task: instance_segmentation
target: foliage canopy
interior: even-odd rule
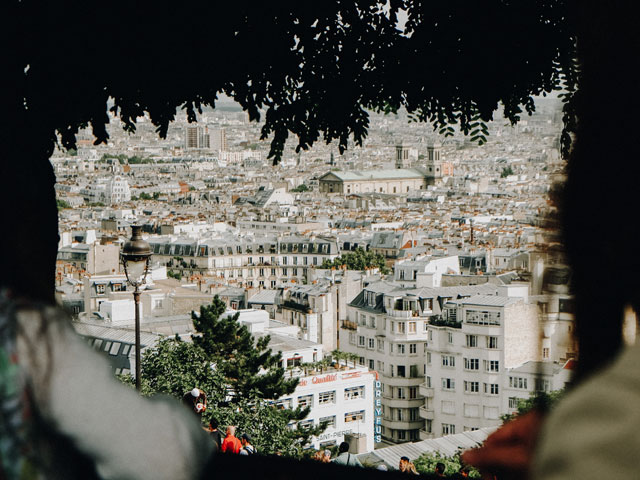
[[[449,457],[436,452],[432,453],[425,453],[419,457],[413,462],[418,472],[422,474],[434,474],[437,463],[443,463],[445,467],[444,475],[448,477],[452,477],[459,472],[464,465],[460,458],[460,451],[450,457]],[[480,473],[474,469],[470,469],[469,474],[469,478],[481,478]]]
[[[518,402],[517,411],[513,414],[506,414],[501,417],[504,422],[508,421],[519,415],[523,415],[535,408],[538,408],[544,411],[552,409],[562,397],[565,393],[565,389],[548,392],[533,392],[528,399],[521,400]]]
[[[108,110],[119,116],[126,131],[135,131],[137,119],[147,115],[162,138],[180,108],[192,122],[203,106],[214,106],[221,92],[237,101],[253,121],[263,118],[262,139],[271,138],[270,157],[279,160],[289,133],[298,137],[297,150],[309,148],[314,142],[337,140],[342,153],[350,137],[361,145],[369,126],[369,111],[395,112],[404,107],[414,120],[428,122],[443,135],[453,134],[455,125],[481,144],[488,135],[485,124],[502,105],[505,117],[515,124],[522,113],[534,111],[533,96],[565,88],[565,131],[562,136],[563,148],[568,148],[575,121],[571,100],[579,82],[575,56],[575,37],[566,0],[535,0],[524,2],[505,0],[469,3],[404,0],[360,0],[353,2],[304,2],[285,0],[257,5],[240,2],[198,2],[197,7],[170,2],[117,0],[97,13],[88,3],[71,0],[43,4],[34,0],[11,2],[8,12],[9,37],[19,38],[6,75],[17,90],[12,109],[53,146],[58,134],[65,148],[76,148],[76,135],[81,127],[90,126],[98,144],[107,141]],[[114,25],[127,35],[112,35]],[[403,29],[398,20],[399,14],[407,18]],[[175,66],[181,64],[183,71],[175,75]]]
[[[180,399],[187,392],[191,390],[196,386],[206,392],[210,403],[216,404],[224,400],[226,393],[224,379],[220,373],[211,367],[211,363],[202,349],[192,343],[181,341],[175,338],[166,338],[161,340],[152,348],[146,350],[141,359],[141,393],[146,396],[162,393]],[[127,383],[134,383],[133,378],[129,375]]]
[[[364,270],[368,268],[378,268],[382,274],[386,274],[390,273],[390,269],[386,266],[385,257],[381,254],[370,251],[366,251],[359,246],[355,251],[346,253],[332,260],[325,260],[322,265],[322,268],[340,268],[345,265],[348,270]]]

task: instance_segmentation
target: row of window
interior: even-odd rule
[[[466,334],[465,337],[465,346],[468,348],[476,348],[480,346],[479,335]],[[486,341],[485,346],[489,349],[498,349],[498,336],[485,336]],[[447,332],[447,339],[449,344],[453,344],[454,337],[452,332]],[[433,342],[433,330],[428,330],[428,340]]]
[[[418,399],[418,387],[388,387],[390,398],[399,399]]]
[[[528,379],[525,377],[509,376],[509,387],[516,389],[528,390]],[[534,390],[546,392],[550,391],[551,384],[549,380],[546,379],[536,378],[534,380]]]
[[[116,292],[122,291],[126,291],[126,284],[124,283],[111,283],[111,291]],[[99,295],[102,295],[106,293],[107,289],[107,285],[103,283],[96,283],[95,286],[96,293]]]
[[[477,348],[479,345],[479,335],[465,335],[465,344],[467,348]],[[495,349],[499,348],[498,345],[498,337],[494,336],[486,336],[485,338],[486,342],[485,345],[487,349]]]
[[[388,429],[382,426],[382,434],[385,435],[389,433],[391,438],[393,438],[399,441],[415,441],[419,440],[419,430],[404,430]]]
[[[365,386],[357,386],[344,389],[344,400],[352,400],[365,398]],[[336,403],[336,390],[330,390],[332,391],[320,392],[318,395],[318,404],[321,405]],[[298,406],[305,408],[306,407],[313,407],[314,394],[298,396]],[[277,401],[276,405],[281,408],[292,408],[292,398],[285,398]]]
[[[222,246],[217,247],[206,245],[201,245],[196,248],[194,245],[162,244],[152,243],[153,254],[164,255],[195,256],[197,251],[197,256],[207,256],[243,254],[262,253],[277,253],[277,246],[274,244],[256,245],[239,245],[222,247]],[[313,243],[280,243],[280,253],[312,253],[328,254],[330,250],[330,244],[326,243],[319,244]]]
[[[368,338],[360,334],[357,338],[357,343],[358,347],[364,347],[370,350],[376,349],[384,354],[385,350],[385,341],[381,339]],[[413,343],[405,344],[401,343],[399,344],[389,343],[389,352],[398,354],[400,355],[408,353],[411,355],[417,354],[418,350],[417,343]],[[355,337],[355,333],[350,334],[350,343],[354,344]],[[424,347],[426,350],[426,343]]]
[[[451,435],[456,433],[455,424],[448,424],[442,423],[442,435]],[[426,420],[425,429],[426,433],[433,433],[433,420]],[[478,427],[464,426],[462,431],[474,431],[478,430]]]
[[[480,360],[476,358],[471,358],[463,357],[463,364],[464,370],[475,371],[479,371],[480,364]],[[494,372],[496,373],[500,371],[499,360],[483,360],[484,372]],[[455,368],[456,364],[456,357],[453,355],[441,355],[441,366],[447,368]],[[426,359],[427,365],[431,365],[432,361],[432,353],[427,351]]]
[[[480,418],[480,405],[464,403],[463,406],[463,413],[464,417],[473,418]],[[482,406],[482,417],[491,420],[496,420],[499,416],[499,410],[497,406]],[[441,403],[441,411],[443,414],[456,415],[456,402],[448,400],[443,400]]]
[[[389,408],[389,415],[386,419],[393,421],[420,421],[419,408],[409,408],[405,409],[401,408]]]
[[[214,270],[219,267],[213,267],[214,269],[211,274],[219,278],[251,278],[256,277],[256,270],[258,274],[257,277],[280,276],[287,276],[290,274],[293,276],[297,276],[305,271],[303,268],[272,268],[268,269],[262,268],[257,269],[251,268],[238,268],[230,270]],[[201,267],[192,267],[190,267],[198,269]],[[281,274],[277,274],[279,270]]]
[[[500,312],[479,311],[475,310],[467,310],[465,319],[466,323],[470,324],[481,325],[500,325]]]
[[[499,395],[499,384],[495,383],[483,383],[483,393],[490,395]],[[465,393],[479,393],[480,389],[478,381],[463,381]],[[455,379],[451,378],[441,378],[441,385],[443,390],[450,391],[455,391],[456,387]],[[426,384],[427,388],[432,388],[431,376],[426,376]]]
[[[365,417],[365,410],[360,410],[356,411],[348,412],[344,413],[344,422],[347,423],[358,421],[364,421]],[[327,428],[331,428],[336,426],[336,415],[332,415],[330,416],[320,417],[318,420],[319,425],[323,425]],[[314,426],[315,420],[313,419],[308,419],[297,422],[297,427],[301,429],[306,429],[310,428]],[[289,428],[293,428],[296,424],[294,423],[288,424]]]

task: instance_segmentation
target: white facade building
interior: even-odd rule
[[[122,175],[116,174],[107,178],[99,178],[92,184],[87,185],[80,190],[80,195],[88,202],[94,203],[99,202],[108,205],[131,201],[131,195],[128,181]]]
[[[419,390],[425,398],[424,406],[419,410],[425,421],[425,428],[421,432],[421,438],[431,438],[498,425],[504,410],[505,369],[517,367],[526,362],[540,359],[538,310],[536,306],[527,303],[521,298],[492,295],[476,295],[469,298],[448,301],[439,320],[432,320],[428,326],[428,343],[426,349],[426,377]]]
[[[310,407],[311,411],[306,419],[298,423],[297,428],[303,428],[307,426],[324,424],[328,427],[323,433],[313,440],[313,448],[327,448],[345,441],[345,435],[365,436],[365,450],[357,453],[373,451],[376,432],[375,393],[376,374],[363,367],[349,368],[344,366],[340,369],[329,369],[324,372],[301,377],[299,385],[291,395],[280,399],[277,403],[285,408]]]
[[[458,256],[436,257],[428,257],[424,257],[406,260],[400,260],[394,264],[394,277],[397,282],[404,287],[411,287],[415,288],[428,287],[441,287],[442,274],[447,274],[460,275],[460,266]]]
[[[130,188],[127,179],[120,175],[114,175],[113,177],[109,178],[105,185],[104,198],[104,203],[109,205],[127,202],[131,200]]]
[[[338,246],[334,239],[319,237],[313,238],[293,236],[278,236],[274,235],[258,236],[223,235],[215,239],[197,240],[188,238],[172,240],[165,238],[151,237],[147,240],[152,247],[154,261],[184,275],[201,274],[223,278],[226,283],[249,287],[275,288],[286,282],[302,282],[308,279],[308,269],[312,267],[319,268],[325,259],[332,260],[338,256]]]
[[[304,365],[322,360],[323,356],[322,346],[317,343],[296,338],[290,326],[277,321],[270,320],[267,311],[250,309],[241,311],[229,310],[223,315],[234,315],[239,312],[238,321],[247,327],[254,336],[270,335],[271,339],[269,347],[282,355],[282,366],[288,370],[284,374],[300,378],[298,386],[292,394],[280,398],[276,403],[282,408],[310,407],[310,413],[305,419],[290,428],[302,428],[327,424],[326,430],[318,437],[313,439],[313,448],[325,448],[339,443],[345,440],[345,435],[359,436],[358,444],[364,449],[358,453],[373,451],[376,429],[380,430],[380,416],[375,413],[376,400],[381,414],[381,393],[378,389],[376,398],[376,374],[363,367],[350,367],[342,364],[337,368],[329,367],[320,372],[307,370]]]
[[[573,360],[568,360],[563,364],[552,362],[528,362],[518,367],[509,370],[505,373],[502,412],[507,413],[514,413],[517,409],[519,402],[528,399],[534,394],[538,392],[543,392],[547,393],[555,391],[562,390],[570,385],[574,368],[577,363]]]
[[[471,296],[480,293],[496,293],[496,286],[490,285],[411,289],[401,287],[398,283],[378,282],[369,284],[347,307],[348,320],[342,322],[340,332],[340,350],[358,354],[360,364],[379,372],[382,394],[382,437],[386,440],[398,443],[418,440],[425,427],[425,416],[422,412],[425,406],[424,390],[425,374],[429,370],[424,361],[431,320],[442,315],[444,305],[448,300]]]

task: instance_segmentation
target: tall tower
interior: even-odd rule
[[[409,168],[410,166],[409,151],[408,147],[404,146],[401,142],[396,147],[396,160],[395,164],[397,169],[402,169]]]
[[[210,148],[215,151],[226,151],[227,149],[226,133],[224,128],[209,128],[210,144]]]
[[[200,148],[201,132],[201,127],[197,125],[187,125],[185,128],[185,148],[190,149],[194,148],[195,149]]]
[[[440,155],[440,149],[441,145],[438,143],[434,143],[427,146],[427,158],[426,165],[427,177],[434,179],[442,179],[442,161]]]

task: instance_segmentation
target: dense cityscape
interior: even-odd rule
[[[143,357],[168,338],[177,336],[188,343],[198,334],[192,313],[213,302],[225,302],[222,317],[233,318],[256,339],[268,337],[271,351],[280,353],[284,377],[299,379],[295,390],[271,402],[281,409],[311,408],[305,418],[287,424],[291,430],[321,427],[304,447],[323,450],[347,441],[353,453],[372,464],[396,465],[406,442],[434,441],[429,449],[452,455],[440,438],[456,434],[459,447],[477,445],[533,394],[560,391],[570,382],[576,348],[572,339],[573,317],[568,272],[552,221],[556,208],[549,193],[564,180],[564,164],[559,155],[560,103],[556,98],[538,98],[536,112],[514,126],[500,118],[488,124],[487,144],[479,146],[463,135],[439,136],[423,123],[411,123],[406,114],[372,114],[369,135],[362,146],[351,145],[342,155],[331,143],[296,153],[292,142],[278,165],[272,167],[268,142],[260,140],[260,127],[230,101],[221,101],[216,110],[205,110],[194,124],[178,119],[169,129],[167,139],[159,139],[151,122],[140,117],[136,134],[125,133],[112,116],[109,144],[95,146],[90,131],[80,132],[77,151],[57,151],[51,159],[57,180],[60,238],[55,282],[57,301],[73,314],[75,331],[108,357],[115,376],[135,373],[134,334],[135,303],[119,255],[135,224],[152,250],[148,277],[139,294]]]

